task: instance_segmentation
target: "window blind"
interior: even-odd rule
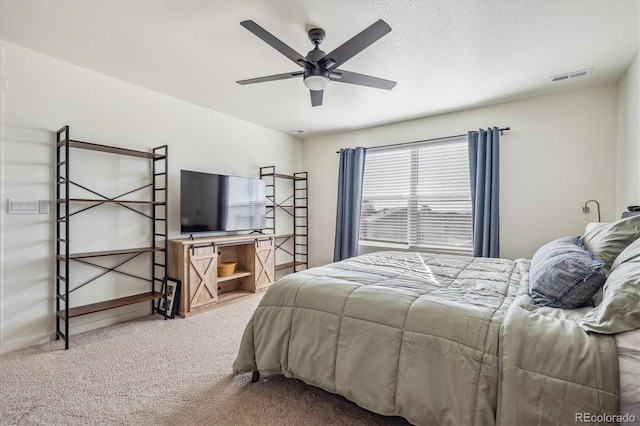
[[[386,247],[413,248],[436,252],[472,254],[472,222],[467,139],[460,139],[367,150],[364,175],[360,231],[360,244]]]

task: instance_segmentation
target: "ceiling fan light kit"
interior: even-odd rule
[[[308,36],[314,47],[305,57],[301,55],[251,20],[241,22],[241,25],[302,68],[303,72],[298,71],[237,81],[238,84],[244,85],[299,77],[303,77],[303,83],[310,91],[311,103],[313,107],[322,105],[323,92],[331,80],[345,83],[389,90],[395,86],[396,82],[366,75],[342,70],[337,68],[391,31],[390,26],[384,20],[379,20],[331,52],[327,54],[318,47],[324,39],[325,31],[319,28],[314,28],[308,31]]]
[[[325,89],[329,83],[329,79],[323,76],[319,75],[311,75],[304,78],[303,82],[308,89],[314,91],[320,91]]]

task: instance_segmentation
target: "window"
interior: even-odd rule
[[[472,255],[472,226],[471,203],[468,157],[468,147],[466,138],[459,139],[376,149],[369,149],[366,154],[360,229],[360,244],[374,246],[419,249],[427,251]]]

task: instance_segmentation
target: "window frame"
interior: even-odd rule
[[[473,255],[473,238],[468,145],[466,135],[443,140],[403,144],[381,148],[368,148],[365,160],[362,203],[360,220],[359,245],[367,250],[399,249],[463,255]],[[380,203],[384,196],[373,197],[367,193],[367,159],[379,152],[400,152],[409,150],[408,188],[404,188],[406,203],[406,242],[367,238],[363,233],[377,231],[378,235],[383,231],[401,231],[403,227],[388,226],[374,227],[365,223],[368,217],[366,207],[371,207],[372,202],[378,201]],[[457,238],[463,243],[459,245],[449,244],[442,244],[442,240],[428,242],[421,238],[419,226],[421,206],[425,206],[425,198],[437,199],[432,196],[438,192],[425,193],[420,181],[420,170],[429,163],[447,167],[447,162],[454,153],[458,170],[455,178],[457,183],[455,189],[465,188],[463,194],[452,197],[442,197],[442,203],[461,204],[461,208],[441,212],[445,214],[463,214],[457,218],[442,221],[443,226],[450,222],[456,231],[449,233],[449,240]],[[425,152],[435,148],[441,150],[439,159],[430,161],[425,158],[420,158]],[[399,202],[404,197],[385,197],[390,202]],[[464,180],[464,184],[460,184],[460,179]],[[464,172],[460,171],[464,164]],[[432,180],[428,183],[438,183]]]

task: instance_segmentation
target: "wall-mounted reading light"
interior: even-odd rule
[[[602,221],[601,220],[600,211],[600,207],[598,201],[594,200],[589,200],[587,201],[586,201],[584,206],[583,209],[582,208],[583,213],[589,213],[590,210],[588,206],[588,203],[593,202],[596,204],[597,208],[598,218],[598,222]]]

